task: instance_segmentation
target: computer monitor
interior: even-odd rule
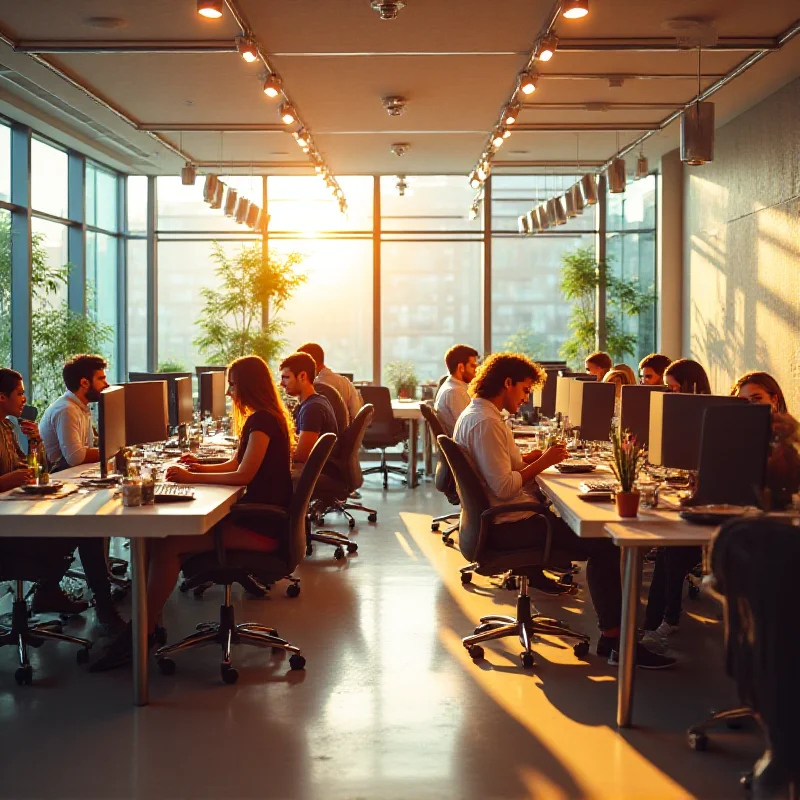
[[[106,479],[109,475],[108,464],[126,444],[126,417],[125,390],[124,386],[113,386],[106,389],[101,393],[99,401],[99,452],[101,477]]]
[[[650,463],[670,468],[689,470],[698,470],[703,416],[706,409],[715,406],[748,403],[746,399],[726,396],[701,395],[667,392],[653,392],[650,397],[649,458]],[[731,431],[730,436],[735,436],[737,431]]]
[[[172,409],[170,407],[170,424],[173,428],[183,424],[192,424],[194,415],[194,406],[192,388],[192,379],[191,374],[187,376],[176,378],[174,383],[175,416],[173,421]]]
[[[615,409],[616,389],[615,384],[575,380],[570,386],[568,416],[571,425],[580,428],[580,438],[587,441],[605,441],[609,439],[611,424]]]
[[[168,436],[169,423],[167,382],[161,380],[145,382],[130,382],[125,385],[125,406],[126,442],[127,446],[165,441]]]
[[[569,401],[570,389],[573,382],[571,378],[563,375],[558,375],[556,383],[555,413],[559,413],[565,415],[569,415]]]
[[[337,373],[340,375],[345,378],[351,382],[352,382],[354,378],[354,374],[352,373]]]
[[[621,387],[621,397],[620,426],[621,430],[630,432],[642,446],[649,446],[649,432],[651,395],[655,392],[665,392],[669,389],[663,385],[650,386],[646,385],[627,385]]]
[[[224,371],[214,371],[212,372],[204,372],[199,375],[199,407],[201,420],[209,415],[212,419],[222,419],[226,414],[225,392],[226,388],[226,376]]]
[[[533,392],[533,398],[532,402],[533,406],[539,408],[541,414],[547,417],[553,417],[555,413],[556,401],[556,392],[558,376],[558,369],[547,367],[545,368],[546,378],[544,385]]]
[[[191,413],[189,419],[178,420],[179,413],[178,409],[177,382],[180,379],[189,378],[189,392],[191,398],[191,380],[194,374],[190,372],[172,372],[160,373],[138,372],[129,372],[129,382],[157,381],[166,380],[168,385],[168,400],[169,422],[170,427],[174,428],[183,422],[191,423]]]
[[[215,365],[211,365],[207,366],[195,366],[195,373],[199,381],[199,377],[202,373],[211,372],[227,372],[227,366]]]

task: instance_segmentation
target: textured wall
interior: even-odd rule
[[[706,365],[715,392],[725,392],[738,375],[750,369],[768,370],[779,381],[793,413],[800,413],[800,79],[790,84],[717,131],[714,163],[700,167],[684,168],[683,353]]]

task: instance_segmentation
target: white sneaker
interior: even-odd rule
[[[656,631],[645,631],[640,643],[652,652],[662,655],[666,655],[669,650],[669,645],[667,639]]]
[[[679,626],[670,624],[663,620],[656,630],[656,633],[660,634],[663,637],[671,636],[679,631]]]

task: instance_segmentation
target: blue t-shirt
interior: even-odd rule
[[[304,431],[314,432],[320,435],[327,433],[339,434],[335,415],[332,406],[326,397],[316,393],[311,395],[294,409],[294,417],[296,430],[298,434]]]

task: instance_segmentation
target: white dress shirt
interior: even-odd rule
[[[456,422],[461,414],[470,404],[471,400],[466,383],[450,375],[442,384],[437,393],[434,403],[434,408],[441,419],[447,435],[452,437],[455,428]]]
[[[458,419],[453,436],[455,441],[471,460],[486,487],[491,505],[498,505],[507,503],[536,501],[535,497],[524,489],[521,471],[526,465],[514,440],[512,432],[505,424],[502,414],[491,401],[480,398],[474,398]],[[501,515],[497,521],[503,523],[526,519],[536,512],[513,512]]]
[[[74,394],[68,390],[46,409],[39,425],[40,432],[49,462],[55,470],[84,463],[87,449],[94,446],[94,435],[89,407]]]
[[[334,372],[329,367],[323,367],[316,376],[316,380],[332,387],[337,390],[343,399],[349,415],[349,423],[353,420],[363,405],[363,401],[360,394],[356,388],[347,378]]]

